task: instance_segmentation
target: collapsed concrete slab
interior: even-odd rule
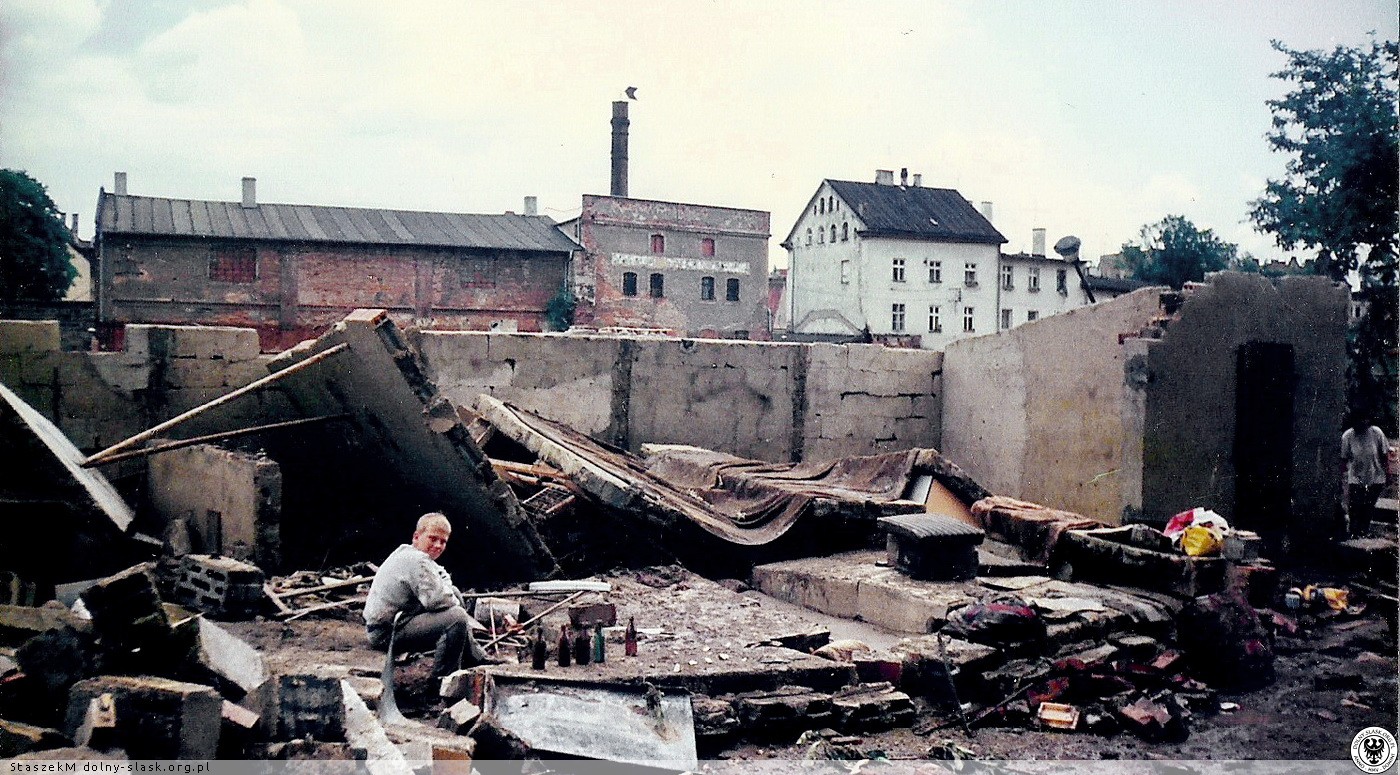
[[[340,511],[335,515],[337,535],[351,553],[378,553],[410,536],[416,518],[426,511],[442,511],[458,526],[470,529],[473,539],[455,544],[442,561],[465,584],[539,577],[552,571],[555,563],[508,486],[496,477],[488,460],[469,435],[457,407],[439,394],[418,357],[384,310],[356,310],[316,341],[305,342],[281,355],[268,366],[275,372],[342,346],[346,349],[319,366],[290,375],[278,385],[303,417],[350,415],[348,422],[328,424],[274,441],[272,455],[283,465],[284,487],[283,543],[289,553],[298,542],[325,548],[326,524],[293,519],[292,513],[324,513],[327,501]]]
[[[62,431],[5,385],[0,383],[0,448],[7,450],[5,466],[0,466],[0,499],[6,504],[4,525],[0,527],[0,566],[28,578],[55,582],[106,574],[130,563],[125,539],[135,515],[103,473],[80,466],[85,458]]]

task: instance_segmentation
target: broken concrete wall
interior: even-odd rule
[[[682,443],[774,462],[822,459],[940,445],[940,353],[859,345],[808,345],[707,340],[452,332],[423,332],[416,340],[439,390],[455,402],[469,404],[482,392],[568,425],[588,435],[637,452],[643,443]]]
[[[282,477],[279,465],[264,455],[252,455],[209,445],[196,445],[151,456],[148,467],[149,498],[153,509],[166,525],[181,520],[187,526],[192,551],[207,554],[217,554],[254,563],[262,568],[277,568],[280,563],[279,525],[281,506]]]
[[[948,346],[943,359],[943,453],[991,491],[1062,508],[1115,525],[1121,518],[1123,494],[1120,470],[1125,433],[1122,415],[1125,358],[1118,334],[1138,331],[1157,314],[1160,289],[1144,289],[1107,302],[1055,315],[994,335],[961,340]]]
[[[1346,332],[1349,292],[1320,277],[1285,277],[1275,285],[1262,276],[1223,272],[1187,296],[1178,316],[1159,340],[1129,340],[1128,393],[1125,409],[1125,434],[1142,438],[1141,448],[1129,448],[1125,463],[1125,510],[1128,516],[1161,522],[1177,511],[1205,505],[1232,520],[1237,516],[1237,430],[1241,349],[1253,343],[1272,343],[1292,347],[1292,373],[1275,375],[1292,388],[1292,403],[1265,421],[1291,431],[1291,450],[1279,461],[1291,468],[1287,497],[1301,536],[1326,528],[1340,498],[1339,441],[1345,408]],[[1268,396],[1248,395],[1245,402],[1256,405]]]
[[[269,356],[260,355],[256,331],[247,328],[135,325],[126,326],[125,350],[117,352],[71,352],[60,349],[58,322],[0,320],[0,380],[52,421],[81,449],[89,451],[100,449],[266,375]],[[286,403],[275,393],[258,393],[209,414],[180,429],[181,437],[286,418]]]

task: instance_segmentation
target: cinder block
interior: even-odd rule
[[[345,708],[340,678],[334,676],[303,673],[277,676],[270,684],[267,696],[268,705],[262,715],[267,729],[274,740],[287,740],[310,737],[320,741],[343,741],[345,737]]]
[[[219,360],[178,358],[169,361],[163,374],[166,386],[177,389],[198,388],[224,388],[226,380],[225,364]]]
[[[252,616],[262,609],[266,597],[264,589],[265,574],[256,566],[230,558],[196,554],[182,557],[179,576],[174,591],[181,602],[204,612],[227,617]]]
[[[30,752],[49,750],[70,745],[71,741],[58,730],[21,723],[0,718],[0,758],[7,759]]]
[[[0,354],[30,353],[61,350],[61,340],[60,327],[58,321],[34,321],[0,320]]]
[[[70,692],[64,731],[70,736],[76,733],[85,718],[91,700],[103,694],[113,694],[116,715],[115,735],[119,746],[135,759],[190,759],[203,760],[216,758],[221,725],[222,699],[211,687],[149,676],[101,676],[76,683]]]
[[[41,386],[52,388],[57,381],[58,366],[62,353],[56,350],[27,352],[20,355],[21,368],[20,379],[23,384]]]
[[[141,564],[98,581],[81,594],[81,598],[92,617],[93,629],[101,641],[104,652],[111,653],[127,653],[165,643],[170,638],[171,628],[153,577],[150,564]]]

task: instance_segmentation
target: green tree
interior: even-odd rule
[[[62,298],[76,273],[69,258],[68,247],[71,237],[60,213],[48,195],[45,187],[22,171],[3,169],[0,173],[0,300],[7,304],[20,300],[53,301]]]
[[[1185,282],[1202,280],[1206,273],[1235,267],[1239,260],[1237,246],[1219,239],[1210,229],[1201,230],[1182,215],[1169,215],[1159,222],[1145,226],[1141,229],[1138,243],[1125,243],[1120,251],[1132,278],[1155,284],[1163,284],[1180,289]]]
[[[1260,231],[1272,233],[1278,245],[1290,250],[1298,246],[1317,250],[1316,272],[1344,282],[1351,270],[1360,268],[1362,282],[1360,295],[1368,311],[1349,336],[1351,407],[1372,412],[1391,432],[1395,431],[1397,291],[1397,194],[1400,190],[1400,134],[1397,130],[1397,76],[1400,72],[1400,44],[1373,40],[1366,47],[1339,46],[1330,51],[1294,51],[1275,41],[1272,46],[1287,57],[1287,66],[1272,75],[1293,85],[1284,97],[1267,102],[1273,112],[1272,129],[1265,137],[1273,150],[1290,155],[1283,179],[1268,181],[1263,197],[1253,202],[1251,216]]]
[[[553,331],[567,331],[573,323],[577,304],[576,300],[571,290],[566,283],[548,303],[546,309],[546,319]]]

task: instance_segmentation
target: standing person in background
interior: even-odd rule
[[[470,665],[490,662],[471,634],[471,618],[465,609],[462,595],[455,587],[448,573],[437,561],[445,550],[452,528],[445,515],[433,511],[420,517],[410,544],[399,545],[383,563],[372,582],[364,612],[370,645],[379,650],[388,649],[395,615],[401,611],[395,650],[418,651],[435,647],[434,677],[446,676],[463,667],[464,655]]]
[[[1348,512],[1349,532],[1352,537],[1364,537],[1368,535],[1374,508],[1386,479],[1385,465],[1388,451],[1388,441],[1381,430],[1370,423],[1366,415],[1358,412],[1354,414],[1348,428],[1342,435],[1342,456],[1346,466],[1346,480],[1348,488]]]

